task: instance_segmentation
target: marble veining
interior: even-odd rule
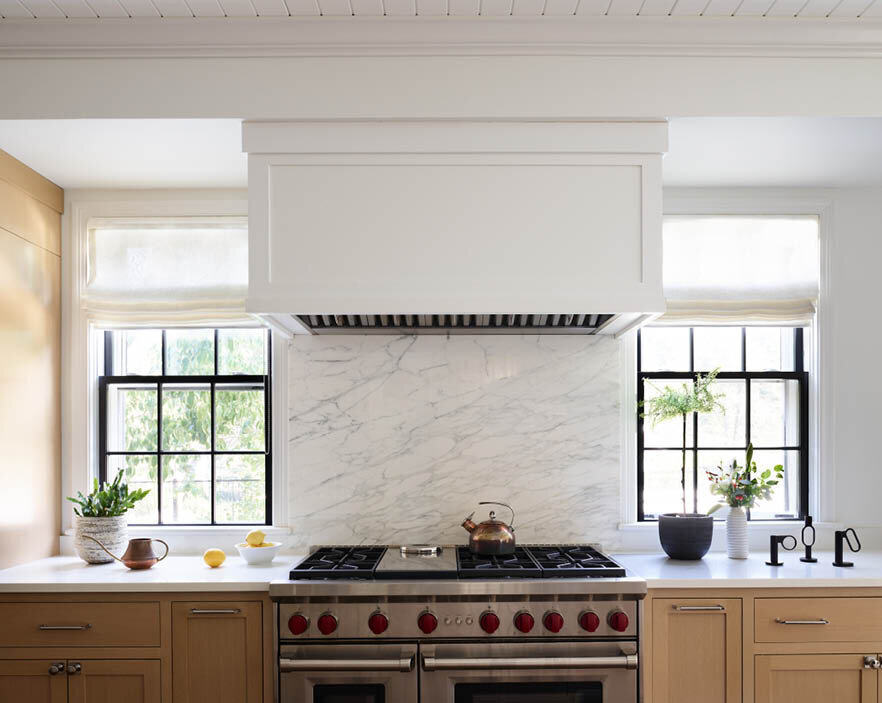
[[[619,360],[616,340],[605,336],[327,336],[295,337],[291,348],[289,374],[290,524],[293,529],[292,549],[330,543],[464,542],[466,534],[459,524],[483,500],[498,500],[515,506],[517,538],[522,542],[593,541],[614,548],[619,501]],[[475,518],[487,517],[482,507]]]

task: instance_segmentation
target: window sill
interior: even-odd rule
[[[270,540],[282,542],[284,551],[287,536],[291,534],[290,527],[249,525],[187,526],[168,526],[133,525],[128,527],[129,537],[147,536],[165,540],[169,544],[170,552],[179,555],[200,554],[209,547],[219,547],[232,556],[236,554],[235,544],[242,542],[247,532],[253,529],[262,529]],[[64,555],[75,554],[74,545],[75,528],[67,528],[60,538],[60,552]]]

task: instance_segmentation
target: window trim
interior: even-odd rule
[[[267,373],[263,375],[245,374],[219,374],[219,330],[232,328],[216,327],[212,328],[189,327],[180,329],[213,329],[213,359],[214,373],[209,375],[166,375],[167,352],[165,327],[161,329],[161,375],[102,375],[98,377],[98,477],[101,484],[108,480],[107,469],[108,458],[114,456],[157,456],[157,523],[136,523],[140,525],[163,527],[226,527],[240,525],[273,525],[273,514],[272,371],[273,367],[272,330],[264,329],[267,347]],[[217,455],[265,455],[265,498],[264,521],[255,523],[216,523],[215,502],[216,459]],[[162,499],[161,456],[206,455],[211,457],[211,520],[207,523],[162,523]],[[155,451],[112,451],[107,449],[107,399],[111,386],[132,384],[155,385],[157,394],[157,445]],[[167,384],[208,385],[210,389],[211,417],[210,450],[171,451],[162,449],[162,387]],[[216,450],[215,394],[217,386],[227,384],[244,385],[259,384],[264,394],[264,450]],[[113,330],[109,329],[103,333],[104,369],[113,368]]]
[[[764,522],[803,520],[810,509],[810,478],[809,474],[811,437],[810,427],[809,374],[804,368],[804,328],[794,328],[794,371],[747,371],[746,331],[751,325],[741,326],[741,371],[721,371],[716,377],[721,380],[744,380],[746,394],[745,447],[703,447],[698,444],[698,413],[692,413],[693,433],[693,443],[685,450],[693,455],[693,497],[697,501],[698,481],[698,452],[712,450],[744,451],[751,440],[750,408],[751,404],[750,387],[752,380],[794,380],[798,382],[799,404],[799,446],[788,445],[777,447],[764,446],[758,449],[767,450],[799,451],[799,491],[796,515],[780,518],[763,518]],[[657,371],[647,372],[641,370],[642,336],[640,329],[636,335],[636,389],[637,397],[636,426],[636,484],[637,522],[656,522],[655,518],[647,518],[644,509],[644,419],[639,405],[644,399],[644,380],[694,380],[700,374],[706,374],[710,370],[695,370],[694,365],[694,327],[683,324],[676,327],[689,327],[689,359],[690,371]],[[661,450],[681,451],[681,448],[651,447],[648,451]]]

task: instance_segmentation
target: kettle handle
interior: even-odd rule
[[[157,538],[152,538],[152,541],[159,542],[165,546],[165,552],[162,557],[157,559],[157,563],[161,561],[166,558],[169,554],[170,549],[168,544],[164,540]]]
[[[120,558],[111,553],[99,540],[87,534],[83,534],[82,536],[91,540],[97,543],[99,547],[109,555],[116,561],[123,562]]]
[[[511,520],[509,526],[513,531],[514,527],[515,512],[511,506],[505,503],[493,501],[480,501],[478,505],[496,505],[504,507],[508,509],[511,513]]]

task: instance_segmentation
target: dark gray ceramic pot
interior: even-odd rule
[[[711,545],[713,534],[713,517],[708,515],[692,513],[671,513],[660,515],[659,520],[659,537],[661,545],[670,558],[680,560],[700,560],[708,551]]]

